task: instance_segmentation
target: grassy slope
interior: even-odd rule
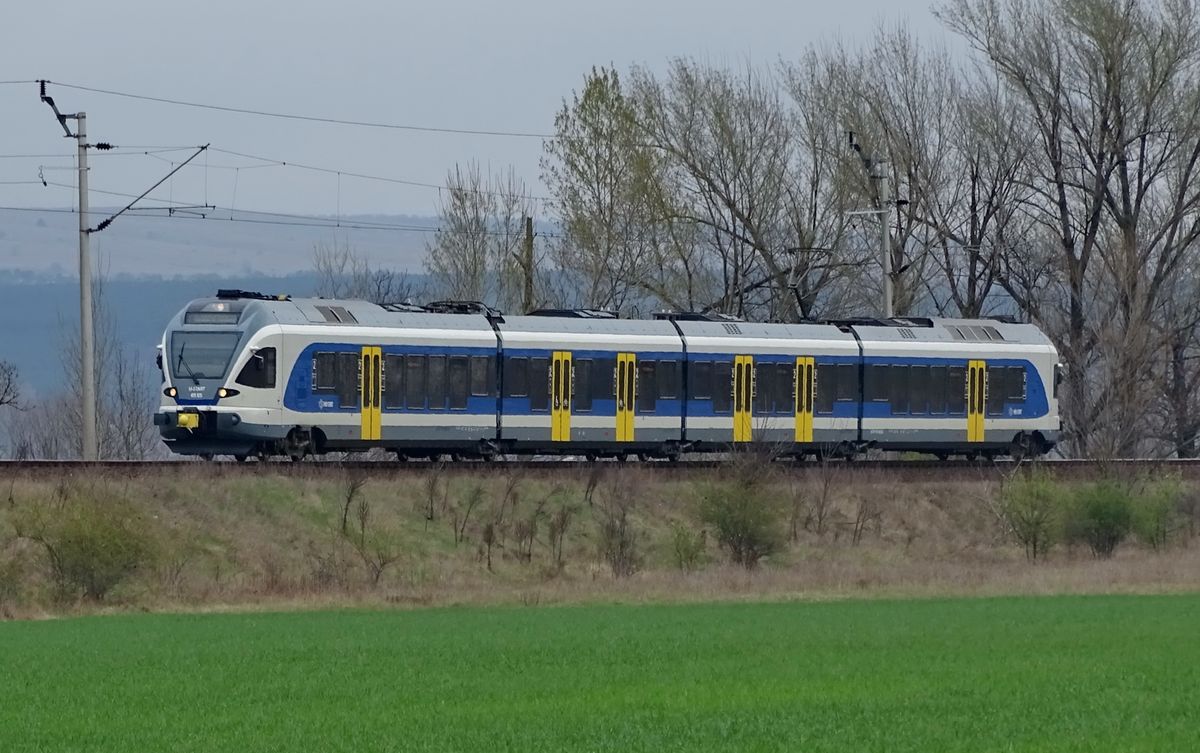
[[[462,609],[238,615],[123,616],[0,625],[0,750],[196,750],[613,750],[912,750],[1186,750],[1194,747],[1200,723],[1200,643],[1195,638],[1200,596],[1118,597],[1112,596],[940,601]]]

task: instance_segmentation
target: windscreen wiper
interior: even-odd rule
[[[199,380],[197,376],[184,359],[184,352],[186,349],[186,342],[181,347],[177,360],[176,371],[181,367],[186,369],[188,375],[192,380],[195,385],[199,385]]]

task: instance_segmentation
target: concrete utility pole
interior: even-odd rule
[[[894,315],[893,292],[894,279],[892,271],[891,242],[888,216],[892,202],[889,193],[887,166],[887,160],[864,153],[857,141],[854,132],[850,131],[848,135],[850,146],[859,156],[870,181],[878,181],[878,191],[879,205],[877,209],[852,211],[847,213],[853,215],[878,214],[880,221],[880,246],[883,286],[883,298],[882,317],[890,320]]]
[[[81,361],[80,378],[82,423],[81,429],[81,458],[86,461],[94,461],[98,459],[94,338],[92,291],[92,272],[90,258],[89,238],[91,231],[88,225],[89,210],[88,199],[88,176],[86,126],[86,113],[64,114],[59,111],[53,99],[46,94],[46,80],[40,82],[41,100],[50,106],[68,138],[76,138],[78,151],[80,310],[80,357]],[[69,119],[76,120],[76,130],[73,135],[65,122]]]
[[[78,184],[79,196],[79,257],[80,279],[80,335],[82,395],[82,458],[86,461],[94,461],[98,459],[94,333],[92,292],[92,268],[90,260],[90,245],[87,150],[86,135],[86,113],[76,113],[79,172]]]
[[[524,220],[524,232],[523,257],[524,279],[523,302],[525,313],[533,310],[534,304],[533,281],[534,277],[533,266],[534,261],[533,248],[534,243],[533,224],[533,218],[526,216]]]
[[[883,285],[883,317],[891,319],[894,315],[893,294],[893,284],[890,231],[889,226],[889,208],[890,204],[888,175],[886,170],[887,162],[877,162],[880,206],[879,211]]]

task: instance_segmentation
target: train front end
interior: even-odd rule
[[[153,418],[163,440],[173,453],[198,456],[231,455],[240,459],[272,448],[280,439],[279,412],[281,403],[276,376],[282,338],[276,315],[267,301],[240,298],[241,291],[221,291],[216,298],[193,300],[170,321],[159,346],[158,363],[163,377],[160,406]]]

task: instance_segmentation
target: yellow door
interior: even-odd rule
[[[621,442],[634,442],[634,425],[636,386],[636,356],[632,353],[618,353],[616,365],[616,441]]]
[[[735,356],[734,367],[734,401],[733,442],[751,442],[753,383],[753,356]]]
[[[362,347],[359,367],[360,375],[361,427],[361,440],[379,440],[381,435],[382,357],[381,347],[375,346]]]
[[[795,410],[795,442],[800,443],[811,443],[813,439],[813,429],[814,357],[797,357],[794,378]]]
[[[968,442],[984,442],[984,411],[986,396],[986,367],[984,361],[970,361],[968,365],[967,407],[968,419]]]
[[[553,354],[551,370],[552,415],[552,441],[570,442],[571,437],[570,427],[572,386],[572,354],[568,351],[558,351]]]

